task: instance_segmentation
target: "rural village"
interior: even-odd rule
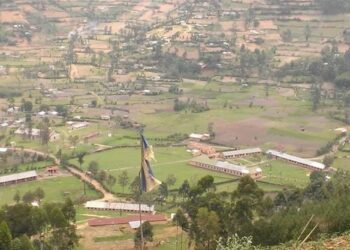
[[[323,201],[327,204],[349,190],[350,151],[350,5],[344,0],[327,1],[323,0],[131,0],[0,0],[0,206],[0,222],[6,221],[6,227],[12,234],[10,244],[32,244],[34,248],[6,248],[0,241],[0,249],[120,249],[155,249],[162,250],[193,249],[220,250],[261,248],[230,248],[221,241],[231,237],[248,237],[248,243],[271,249],[350,249],[350,234],[313,245],[323,234],[330,235],[350,232],[350,226],[329,227],[333,218],[317,216],[307,210],[307,205]],[[269,223],[282,221],[288,211],[305,211],[297,225],[289,225],[291,229],[273,239],[263,235],[263,231],[280,232]],[[37,213],[47,213],[47,218],[26,229],[24,219],[11,220],[11,205]],[[141,173],[144,162],[153,166],[151,173],[162,183],[150,192],[139,193],[142,188]],[[64,216],[67,224],[61,224],[53,220]],[[11,221],[24,222],[18,228]],[[0,240],[4,230],[3,222],[0,227]],[[316,229],[307,231],[309,224]]]

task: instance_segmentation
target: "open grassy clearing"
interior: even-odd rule
[[[277,160],[271,160],[259,166],[262,168],[264,178],[261,179],[262,181],[274,184],[299,187],[302,188],[308,184],[309,180],[309,175],[311,171],[307,169],[287,163],[283,161]]]
[[[177,188],[187,179],[192,184],[194,184],[202,177],[209,174],[215,178],[215,182],[227,181],[236,179],[235,177],[228,175],[210,171],[193,167],[188,165],[187,162],[192,156],[188,153],[186,151],[184,147],[171,147],[167,148],[156,148],[154,149],[157,161],[152,164],[155,174],[160,180],[165,181],[168,175],[173,174],[176,176],[177,180],[175,184],[172,188]],[[117,177],[122,171],[127,171],[131,181],[138,175],[138,173],[140,166],[140,148],[123,148],[121,149],[114,149],[99,153],[88,155],[84,158],[84,164],[81,166],[86,170],[91,160],[98,161],[100,169],[107,170],[108,173]],[[117,192],[123,192],[122,188],[117,184],[112,188]],[[72,161],[75,165],[79,165],[76,159]],[[124,192],[129,192],[128,187],[126,187]],[[224,184],[228,186],[233,184]],[[227,187],[221,187],[224,189]]]
[[[171,147],[167,148],[156,148],[155,151],[157,161],[152,164],[155,174],[160,180],[165,181],[170,174],[174,174],[178,180],[172,188],[176,188],[180,186],[185,179],[189,180],[191,184],[195,184],[200,178],[208,174],[212,175],[215,179],[215,183],[217,183],[217,191],[226,191],[230,192],[234,191],[237,186],[236,177],[203,169],[192,167],[186,163],[192,156],[186,152],[184,147]],[[282,161],[268,160],[261,158],[260,160],[246,161],[240,158],[238,163],[249,166],[253,164],[256,168],[258,166],[262,168],[264,177],[262,181],[267,183],[260,185],[264,190],[269,191],[279,190],[284,186],[292,186],[303,187],[307,184],[309,179],[308,175],[310,171]],[[86,169],[91,161],[98,161],[100,169],[106,170],[110,174],[116,177],[123,171],[127,171],[131,180],[138,175],[140,160],[140,153],[139,148],[121,148],[88,155],[84,159],[83,168]],[[119,192],[123,191],[122,187],[117,184],[113,188],[114,191]],[[79,165],[75,158],[72,163]],[[129,190],[127,186],[124,191],[128,194]],[[282,185],[277,186],[273,184]],[[262,160],[262,163],[258,163]]]
[[[21,196],[28,191],[33,191],[37,188],[40,187],[45,191],[45,197],[42,202],[58,202],[63,201],[66,197],[70,197],[74,201],[80,200],[84,195],[84,191],[83,184],[80,180],[75,177],[71,176],[66,176],[64,177],[52,177],[48,179],[38,180],[5,187],[0,187],[0,205],[10,204],[14,202],[13,197],[16,192],[19,191]],[[97,192],[91,189],[86,185],[86,199],[96,199],[100,196]]]

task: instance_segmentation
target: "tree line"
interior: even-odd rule
[[[338,171],[331,178],[325,172],[313,172],[310,176],[310,182],[304,189],[294,188],[281,190],[273,199],[262,191],[256,182],[248,176],[241,178],[236,190],[232,192],[223,191],[217,193],[212,175],[201,178],[196,185],[190,185],[186,180],[177,192],[182,198],[179,208],[174,219],[176,223],[190,239],[189,244],[196,249],[232,249],[227,247],[237,243],[251,246],[245,249],[263,249],[293,241],[297,246],[304,240],[312,240],[317,239],[322,235],[340,234],[350,229],[350,209],[348,205],[350,201],[349,189],[350,191],[349,172]]]
[[[78,242],[78,235],[76,234],[75,221],[76,212],[72,201],[68,198],[64,203],[44,203],[41,207],[37,207],[24,203],[17,203],[14,205],[6,205],[0,209],[0,249],[13,250],[50,250],[56,249],[61,250],[74,249]]]

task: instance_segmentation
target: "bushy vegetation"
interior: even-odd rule
[[[285,65],[278,70],[276,74],[277,78],[282,78],[288,76],[298,77],[302,76],[305,77],[309,77],[311,82],[326,81],[333,81],[340,88],[350,88],[350,49],[344,54],[340,53],[336,44],[333,44],[333,47],[327,46],[322,49],[320,57],[314,58],[304,58],[290,63]]]
[[[76,212],[73,204],[71,200],[67,199],[64,203],[47,203],[40,207],[34,207],[28,204],[18,203],[15,205],[10,206],[6,205],[0,211],[0,248],[5,250],[15,250],[19,249],[23,250],[46,249],[60,249],[58,250],[74,249],[78,242],[78,238],[75,227],[75,218]],[[31,236],[33,240],[31,242],[30,238]]]
[[[244,177],[240,180],[236,191],[231,193],[225,192],[215,192],[212,176],[203,177],[196,185],[184,189],[180,188],[181,194],[185,200],[180,207],[189,215],[188,219],[181,217],[179,223],[192,239],[196,249],[217,249],[217,239],[221,238],[218,245],[219,249],[225,249],[225,245],[240,243],[244,246],[248,246],[253,248],[252,244],[259,246],[272,246],[291,241],[301,242],[305,239],[316,239],[321,234],[340,234],[350,229],[350,222],[347,218],[350,211],[347,205],[350,200],[348,191],[350,187],[349,173],[338,171],[331,180],[324,172],[313,172],[310,176],[310,184],[304,189],[292,189],[280,191],[274,200],[264,195],[264,193],[250,177]]]
[[[204,103],[198,103],[197,101],[188,99],[186,102],[178,99],[175,99],[174,104],[174,111],[176,111],[189,110],[190,112],[197,113],[198,113],[210,110],[206,102]]]
[[[200,72],[200,68],[196,62],[184,59],[180,57],[175,56],[172,54],[165,53],[162,56],[159,60],[160,60],[160,70],[166,73],[168,76],[173,77],[192,77],[196,76]]]

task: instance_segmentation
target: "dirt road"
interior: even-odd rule
[[[72,167],[67,167],[67,171],[68,170],[73,174],[78,176],[84,181],[94,186],[94,188],[103,194],[103,198],[99,199],[101,200],[106,201],[115,201],[116,199],[116,197],[111,193],[104,189],[104,188],[100,183],[89,176],[85,173]]]
[[[105,189],[100,183],[89,176],[86,173],[72,167],[67,167],[67,170],[73,174],[74,175],[78,176],[84,181],[87,183],[91,184],[97,190],[103,194],[103,197],[99,200],[108,201],[115,201],[116,197],[111,193],[106,190]],[[10,150],[15,151],[19,151],[26,152],[32,154],[36,154],[44,157],[48,157],[52,159],[56,165],[60,165],[60,160],[54,155],[45,153],[37,150],[25,148],[10,148]]]

